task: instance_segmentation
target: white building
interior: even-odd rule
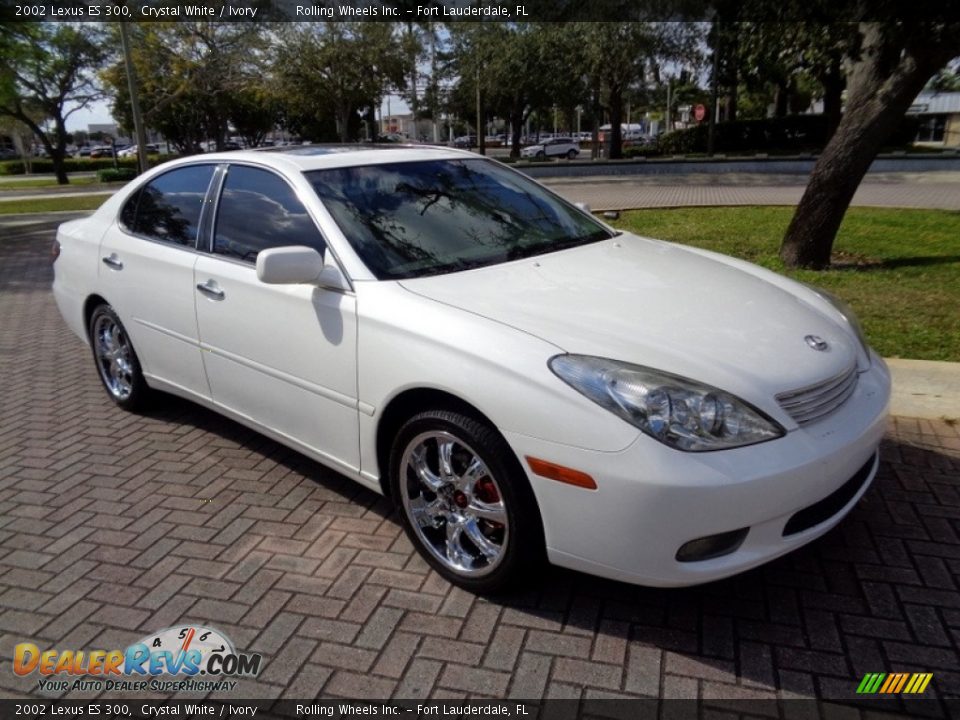
[[[919,95],[906,113],[918,116],[920,123],[916,140],[918,144],[947,147],[960,147],[960,92],[933,93],[925,92]]]

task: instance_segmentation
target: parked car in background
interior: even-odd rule
[[[114,150],[109,146],[98,146],[91,148],[89,155],[90,159],[103,158],[111,158],[114,154]]]
[[[461,136],[454,139],[452,145],[457,148],[467,149],[477,147],[477,135],[468,135],[466,136]]]
[[[138,154],[138,145],[135,144],[117,151],[117,157],[136,157]],[[149,143],[145,145],[148,154],[155,154],[159,153],[159,146],[155,144]]]
[[[571,137],[557,137],[544,140],[536,144],[530,145],[521,150],[521,158],[544,159],[554,157],[565,157],[571,160],[575,159],[578,155],[580,151],[579,143]]]
[[[117,192],[89,217],[60,225],[53,248],[54,298],[67,325],[91,347],[94,367],[112,403],[133,410],[155,389],[181,395],[270,436],[391,500],[414,547],[448,580],[472,591],[491,592],[522,579],[545,558],[559,565],[619,580],[665,587],[703,583],[744,571],[802,546],[834,528],[867,490],[876,473],[890,395],[890,377],[883,360],[869,348],[849,307],[826,293],[735,258],[617,231],[511,168],[469,152],[440,148],[318,146],[192,156],[158,166]]]
[[[91,146],[85,145],[78,148],[75,153],[75,157],[81,158],[90,156],[92,150]]]

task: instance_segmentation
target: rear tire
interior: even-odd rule
[[[572,160],[576,159],[578,155],[578,151],[572,149],[568,151],[567,156],[568,160]]]
[[[105,303],[95,308],[90,318],[88,329],[96,369],[109,398],[121,408],[131,411],[141,407],[145,404],[150,392],[143,375],[137,355],[122,323],[113,308]]]
[[[519,584],[520,578],[528,578],[530,570],[543,565],[544,551],[543,533],[538,508],[526,477],[511,449],[501,435],[488,425],[460,412],[436,409],[418,413],[402,426],[393,442],[389,467],[391,490],[398,507],[404,529],[419,552],[436,571],[453,584],[475,593],[493,593]]]

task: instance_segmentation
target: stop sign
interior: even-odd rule
[[[694,108],[694,117],[697,122],[702,122],[706,116],[706,107],[702,104],[697,104]]]

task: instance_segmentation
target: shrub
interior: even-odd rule
[[[738,154],[767,153],[784,153],[795,154],[821,151],[829,139],[828,117],[822,115],[798,115],[783,117],[718,123],[715,127],[715,152]],[[687,155],[707,152],[708,138],[708,125],[704,123],[693,127],[668,133],[659,138],[659,152],[664,155]],[[890,145],[902,147],[910,144],[916,136],[918,118],[906,117],[889,141]]]
[[[125,182],[133,179],[137,177],[138,172],[136,168],[122,167],[118,169],[110,168],[102,169],[97,172],[97,176],[98,182],[117,182],[121,181]]]
[[[110,158],[66,158],[65,163],[66,172],[91,172],[114,168],[114,160]],[[0,175],[21,175],[25,173],[22,160],[14,160],[0,161]],[[32,160],[32,174],[54,173],[53,162],[48,158],[36,158]],[[117,167],[135,169],[137,165],[137,157],[117,158]],[[153,166],[169,159],[171,156],[151,156],[149,165]]]

